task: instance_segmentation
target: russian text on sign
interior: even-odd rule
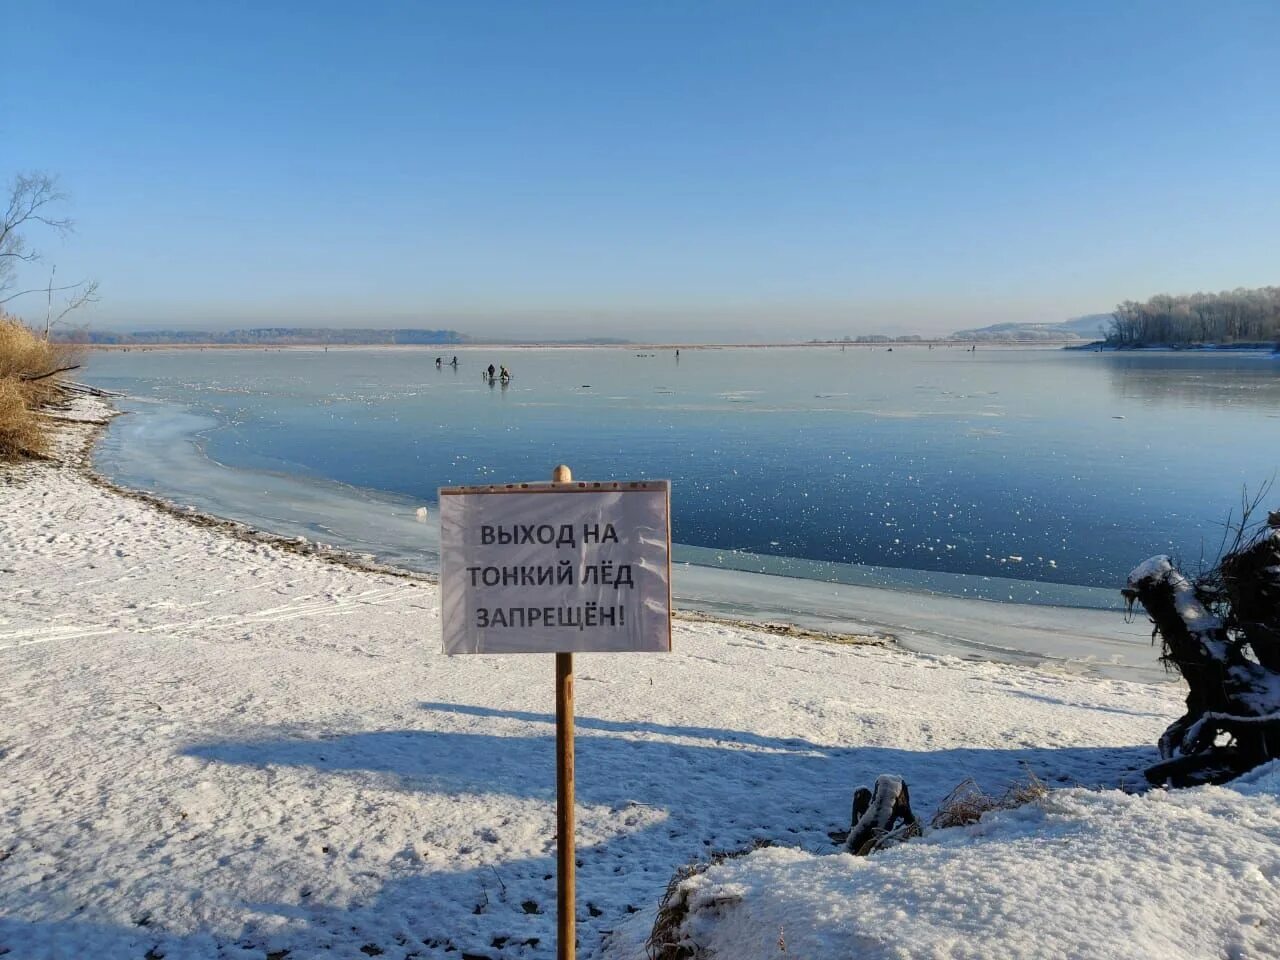
[[[632,483],[582,483],[456,488],[440,490],[442,611],[444,650],[450,653],[557,652],[668,650],[670,646],[669,486],[664,480]]]

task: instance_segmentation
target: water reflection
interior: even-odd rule
[[[1245,484],[1253,489],[1278,472],[1280,449],[1262,442],[1280,418],[1280,362],[1261,355],[1105,354],[1056,351],[765,349],[683,350],[679,366],[668,353],[569,349],[520,351],[518,381],[494,385],[474,375],[500,358],[488,347],[459,348],[460,377],[446,354],[437,370],[432,353],[410,350],[156,352],[94,355],[90,376],[98,384],[152,400],[172,402],[214,424],[201,435],[209,457],[229,467],[326,480],[430,505],[439,486],[542,478],[556,461],[591,479],[668,478],[674,482],[673,531],[678,542],[705,549],[705,562],[728,567],[745,557],[809,580],[815,570],[798,561],[1114,588],[1138,560],[1164,551],[1192,557],[1220,542],[1222,522]],[[151,455],[134,441],[115,462],[115,471],[155,478]],[[293,509],[284,502],[269,508],[281,516]]]
[[[1258,354],[1236,357],[1198,354],[1193,356],[1166,353],[1162,354],[1109,355],[1105,357],[1112,391],[1118,399],[1166,403],[1199,408],[1249,407],[1280,412],[1280,359]]]

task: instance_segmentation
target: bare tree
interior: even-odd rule
[[[45,174],[19,174],[13,179],[6,211],[0,225],[0,291],[7,291],[13,285],[19,264],[33,262],[38,259],[38,254],[27,246],[23,228],[39,223],[63,234],[74,226],[69,219],[50,216],[46,209],[66,199],[58,189],[54,178]]]
[[[17,174],[11,184],[8,201],[0,225],[0,306],[27,294],[45,292],[47,296],[47,306],[45,338],[49,337],[52,328],[69,313],[89,303],[97,301],[98,281],[86,280],[55,287],[52,272],[47,286],[14,291],[21,266],[39,261],[40,254],[28,245],[26,234],[30,227],[43,226],[61,235],[70,232],[74,225],[70,218],[55,215],[56,206],[67,199],[59,189],[55,177],[41,173]],[[55,318],[53,310],[53,293],[68,294]]]
[[[85,281],[65,287],[55,288],[53,282],[56,271],[56,264],[51,270],[49,283],[46,289],[47,296],[44,340],[49,340],[52,328],[58,324],[70,313],[87,304],[97,302],[98,280]],[[53,293],[55,289],[73,291],[60,306],[60,311],[55,316],[53,312]]]
[[[1157,295],[1142,303],[1127,301],[1118,305],[1112,316],[1109,341],[1118,346],[1206,343],[1260,343],[1280,340],[1280,286],[1254,289],[1239,289],[1217,293],[1197,293],[1177,296]]]

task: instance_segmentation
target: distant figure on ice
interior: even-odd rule
[[[455,368],[458,366],[458,358],[454,355],[450,363],[451,366]]]
[[[504,384],[508,382],[511,377],[510,373],[506,367],[502,364],[500,371],[500,379]]]
[[[437,369],[442,369],[442,358],[438,356],[435,360],[435,365]]]
[[[491,363],[487,366],[487,371],[488,379],[490,380],[494,379],[495,373],[495,366]]]

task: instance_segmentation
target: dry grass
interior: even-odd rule
[[[688,904],[680,889],[683,882],[689,878],[705,872],[711,867],[722,862],[744,856],[754,851],[771,845],[770,841],[761,840],[746,848],[732,851],[716,851],[704,859],[698,859],[678,868],[670,880],[660,902],[652,929],[645,945],[647,960],[696,960],[703,954],[696,945],[682,939],[681,928],[689,911]],[[785,953],[785,941],[780,939],[780,947]]]
[[[47,448],[48,420],[40,415],[41,409],[62,399],[63,390],[63,369],[78,364],[81,348],[74,345],[46,341],[16,319],[0,313],[0,461],[9,461],[42,455]]]
[[[914,818],[891,830],[874,832],[857,850],[849,850],[856,856],[867,856],[923,835],[923,830],[919,820]]]
[[[1048,788],[1029,770],[1025,780],[1015,782],[1001,795],[986,794],[973,779],[968,779],[959,784],[941,803],[931,822],[932,828],[945,828],[976,823],[988,811],[1013,809],[1029,803],[1040,802],[1048,795]]]
[[[0,461],[10,460],[41,453],[45,447],[39,416],[29,409],[16,379],[4,378],[0,380]]]

